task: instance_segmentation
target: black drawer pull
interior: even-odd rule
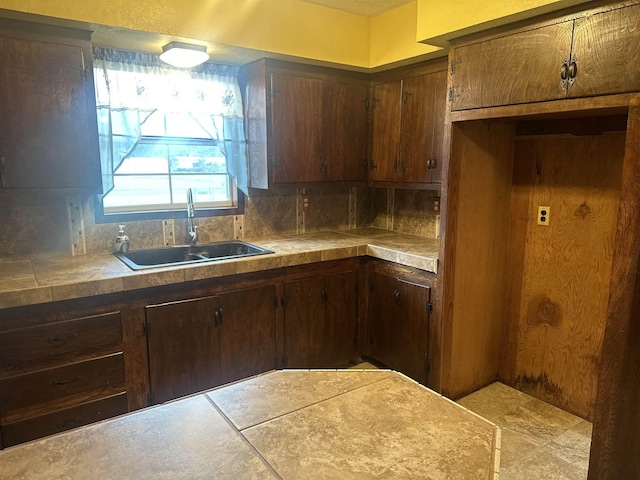
[[[54,346],[60,346],[64,345],[69,341],[74,339],[78,337],[78,334],[74,333],[72,333],[65,336],[57,336],[49,338],[50,339],[46,342]]]
[[[51,383],[52,386],[57,387],[65,387],[73,383],[78,381],[82,378],[78,376],[74,376],[66,380],[53,380]]]

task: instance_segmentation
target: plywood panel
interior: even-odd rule
[[[453,128],[453,136],[450,175],[456,188],[449,191],[447,251],[445,261],[446,268],[452,269],[456,273],[446,275],[443,305],[443,377],[443,393],[455,398],[483,386],[496,378],[498,370],[502,312],[504,307],[505,255],[508,240],[509,204],[511,188],[514,130],[514,124],[498,122],[469,122]]]
[[[534,183],[530,188],[520,188],[514,183],[512,202],[512,223],[517,224],[517,219],[527,217],[524,249],[520,247],[522,229],[513,231],[510,262],[513,272],[521,271],[521,279],[512,279],[513,289],[520,280],[521,292],[511,292],[511,299],[520,302],[511,304],[507,342],[504,346],[501,374],[505,381],[528,393],[589,419],[593,418],[595,404],[599,361],[605,325],[616,217],[619,199],[624,141],[624,134],[611,135],[578,137],[562,136],[518,140],[515,158],[519,170],[528,171]],[[548,227],[537,225],[537,206],[550,206]],[[519,249],[524,257],[518,259]]]

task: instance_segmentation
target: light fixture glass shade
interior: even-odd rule
[[[206,51],[206,46],[196,45],[179,42],[171,42],[163,47],[163,52],[159,58],[164,62],[175,67],[182,68],[190,68],[203,63],[209,59],[209,56]]]

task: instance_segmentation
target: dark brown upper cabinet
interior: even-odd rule
[[[371,142],[371,161],[369,177],[370,183],[375,186],[400,187],[417,187],[440,182],[441,177],[444,117],[446,102],[446,74],[444,62],[438,62],[422,70],[414,68],[396,71],[373,81],[372,96],[373,114]]]
[[[284,184],[314,182],[364,181],[366,177],[366,139],[368,83],[366,75],[263,59],[242,67],[240,77],[245,113],[245,125],[248,145],[249,187],[266,189],[273,184]]]
[[[92,67],[90,32],[2,19],[0,23],[0,62],[3,66],[0,72],[0,178],[2,189],[79,189],[95,191],[101,184],[95,98]]]
[[[640,71],[637,67],[640,57],[640,5],[624,6],[617,5],[602,9],[591,15],[578,14],[572,18],[543,22],[509,34],[502,34],[487,40],[455,47],[450,64],[450,84],[448,95],[452,111],[470,109],[631,92],[640,90]]]

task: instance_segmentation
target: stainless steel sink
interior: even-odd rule
[[[273,251],[242,241],[225,241],[198,245],[188,245],[133,251],[125,253],[114,253],[114,255],[132,269],[137,270],[160,267],[213,261],[274,253]]]

